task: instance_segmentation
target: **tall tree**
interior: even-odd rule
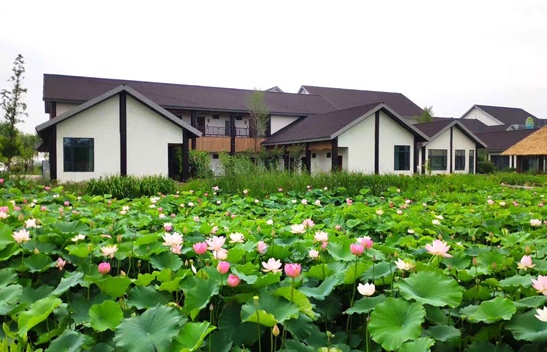
[[[255,89],[249,97],[247,101],[247,106],[249,111],[250,119],[250,125],[256,127],[255,142],[255,150],[256,148],[256,141],[259,137],[263,137],[265,136],[270,113],[269,109],[264,100],[265,92]]]
[[[23,75],[25,71],[23,55],[19,54],[15,60],[12,71],[12,75],[8,80],[11,85],[11,89],[1,89],[0,94],[1,101],[0,105],[4,111],[4,119],[2,123],[0,143],[0,153],[5,158],[7,171],[9,171],[14,157],[20,155],[20,151],[18,137],[18,132],[16,124],[22,121],[21,117],[26,115],[27,104],[23,101],[23,96],[28,90],[22,86]]]
[[[425,106],[421,115],[417,118],[417,122],[420,123],[428,123],[433,121],[433,117],[434,113],[433,110],[433,106]]]

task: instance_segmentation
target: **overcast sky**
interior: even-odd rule
[[[432,105],[436,116],[459,117],[474,104],[520,107],[539,117],[547,117],[547,0],[486,0],[432,1],[396,0],[326,1],[314,0],[180,1],[154,0],[146,1],[128,0],[62,1],[0,0],[0,88],[7,88],[14,58],[20,53],[25,57],[28,117],[20,129],[31,133],[36,125],[46,120],[42,98],[43,73],[48,73],[252,89],[278,86],[287,92],[296,92],[301,85],[310,85],[401,92],[421,107]]]

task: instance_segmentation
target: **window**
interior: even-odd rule
[[[219,154],[215,153],[213,153],[212,156],[213,159],[219,159]]]
[[[429,149],[428,154],[429,152],[429,161],[431,170],[447,170],[447,150],[445,149]]]
[[[212,115],[212,118],[214,119],[218,119],[221,117],[218,115]]]
[[[312,158],[316,158],[316,153],[312,153]]]
[[[465,170],[465,150],[455,150],[455,170]]]
[[[94,138],[63,138],[64,168],[64,172],[94,172]]]
[[[474,150],[469,150],[469,172],[470,174],[474,174],[475,173],[475,169]]]
[[[236,115],[235,119],[237,120],[241,120],[244,118],[240,115]]]
[[[394,145],[394,170],[410,170],[410,146],[400,146],[396,145],[395,147]]]
[[[331,158],[331,152],[327,152],[326,157],[327,158]]]

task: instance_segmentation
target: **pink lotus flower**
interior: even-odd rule
[[[166,232],[163,236],[164,241],[163,245],[174,247],[175,246],[180,246],[183,242],[183,237],[179,233],[175,232],[171,234]]]
[[[364,296],[372,296],[375,292],[375,286],[374,284],[364,283],[366,284],[359,283],[358,287],[357,288],[358,292]]]
[[[539,309],[539,308],[535,311],[538,313],[534,316],[538,319],[543,322],[547,322],[547,307],[543,307],[545,308]]]
[[[534,227],[538,227],[542,225],[542,221],[539,219],[531,219],[529,220],[530,226]]]
[[[301,265],[299,264],[293,264],[287,263],[286,265],[285,263],[284,270],[286,275],[292,278],[295,278],[299,276],[301,272]]]
[[[312,221],[314,220],[312,220],[308,218],[309,219],[305,219],[302,223],[302,225],[306,228],[310,228],[314,227],[315,223]]]
[[[532,260],[531,256],[527,255],[524,255],[518,264],[518,269],[528,270],[526,269],[531,268],[535,267],[535,264],[532,264]]]
[[[236,243],[244,243],[244,240],[245,238],[243,234],[236,232],[237,233],[232,233],[229,235],[230,239],[229,243],[233,244]]]
[[[14,232],[12,236],[16,243],[21,244],[21,243],[30,241],[30,234],[27,230],[23,229],[20,230],[15,232]]]
[[[532,279],[532,286],[540,293],[547,296],[547,276],[545,276],[539,275],[537,280]]]
[[[259,241],[257,244],[257,250],[259,254],[265,254],[267,252],[268,246],[264,241]]]
[[[447,253],[450,248],[450,246],[446,244],[446,242],[439,240],[434,240],[432,244],[430,245],[426,245],[425,248],[430,254],[443,257],[451,257],[453,256]]]
[[[37,228],[39,227],[36,222],[36,219],[27,219],[25,222],[25,227],[28,228]]]
[[[361,256],[363,253],[365,248],[363,244],[358,243],[356,244],[352,244],[350,245],[350,249],[351,253],[357,256]]]
[[[266,262],[262,262],[262,265],[264,269],[262,269],[263,272],[267,272],[278,273],[282,271],[281,269],[282,265],[280,261],[281,260],[277,260],[274,258],[268,258],[270,259]]]
[[[353,201],[351,199],[347,198],[346,197],[346,201],[347,205],[352,205]]]
[[[301,234],[305,233],[306,229],[304,225],[302,224],[293,224],[295,225],[291,225],[291,232],[295,234]]]
[[[228,255],[228,251],[226,249],[222,248],[221,248],[218,250],[212,251],[213,258],[220,260],[224,260],[227,259]]]
[[[317,231],[314,236],[314,240],[318,242],[324,242],[328,241],[328,237],[329,238],[327,233],[322,231]]]
[[[414,268],[414,264],[413,264],[410,262],[403,261],[400,257],[395,263],[396,267],[400,270],[404,271],[408,271]]]
[[[193,244],[193,248],[194,252],[198,255],[202,255],[206,253],[207,251],[207,243],[205,242],[200,242]]]
[[[67,261],[62,259],[62,258],[59,257],[56,262],[56,267],[60,269],[58,270],[63,270],[64,266],[66,265]]]
[[[212,189],[214,191],[218,191],[221,189],[217,186],[213,186]]]
[[[222,236],[214,236],[212,237],[207,239],[206,242],[208,246],[208,249],[212,251],[216,251],[220,250],[225,243],[226,238]]]
[[[173,229],[172,224],[173,223],[167,222],[163,224],[164,230],[168,232],[172,230]]]
[[[69,206],[70,204],[70,202],[69,201],[65,201],[64,204],[65,206]]]
[[[313,249],[309,251],[309,257],[313,259],[315,259],[319,257],[319,252],[317,250]]]
[[[335,225],[335,230],[339,231],[343,228],[342,227],[341,225]]]
[[[210,232],[211,234],[215,234],[217,233],[219,228],[217,227],[219,226],[213,226]]]
[[[230,274],[227,279],[227,284],[231,287],[235,287],[239,285],[241,280],[240,279],[237,275],[231,274]]]
[[[372,239],[368,236],[364,236],[364,237],[357,238],[357,242],[362,245],[364,246],[364,248],[368,250],[368,249],[372,248],[373,244],[373,243]]]
[[[228,262],[224,261],[220,261],[217,265],[217,271],[222,274],[224,274],[228,272],[230,268],[230,264]]]
[[[104,275],[110,272],[111,268],[110,264],[107,262],[103,262],[99,264],[98,265],[98,269],[99,273],[103,274]]]
[[[181,254],[182,245],[180,244],[178,245],[174,245],[170,247],[171,252],[175,254]]]

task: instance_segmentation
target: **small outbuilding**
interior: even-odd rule
[[[544,126],[512,146],[503,152],[501,155],[516,156],[516,166],[517,172],[524,172],[534,170],[541,172],[545,172],[546,171],[547,145],[547,126]]]

